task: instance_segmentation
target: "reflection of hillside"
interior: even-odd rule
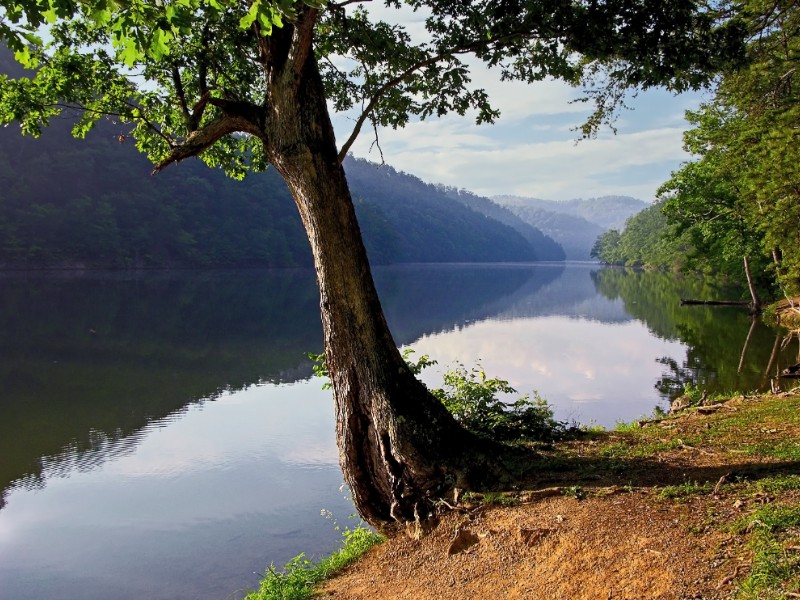
[[[496,308],[497,317],[504,320],[545,316],[563,316],[588,319],[606,323],[628,322],[631,318],[625,310],[622,302],[617,299],[607,299],[597,294],[592,275],[599,269],[596,265],[573,265],[566,269],[559,269],[559,276],[543,285],[534,285],[535,281],[531,279],[508,297],[503,299],[503,305]],[[538,267],[543,270],[548,267]]]
[[[389,324],[399,345],[411,343],[423,335],[457,328],[469,322],[492,318],[508,307],[523,288],[530,294],[556,280],[564,273],[563,263],[556,266],[530,265],[422,265],[389,267],[375,271],[376,281]]]
[[[40,474],[43,457],[56,456],[68,445],[78,453],[96,447],[98,438],[110,443],[131,436],[153,421],[179,411],[192,402],[262,381],[279,382],[296,379],[298,366],[303,365],[303,376],[311,374],[302,352],[321,346],[317,313],[318,299],[310,271],[288,271],[277,273],[258,272],[175,275],[155,274],[82,276],[66,275],[5,276],[0,291],[0,353],[4,357],[0,370],[3,393],[0,397],[0,490],[15,480]]]
[[[750,332],[751,320],[745,310],[727,307],[680,306],[680,298],[710,299],[735,298],[735,292],[722,290],[699,278],[678,278],[666,273],[646,273],[617,269],[604,269],[592,275],[599,292],[610,299],[619,299],[624,302],[626,312],[644,323],[653,334],[664,339],[680,341],[688,346],[686,361],[680,364],[667,357],[653,357],[665,366],[666,371],[656,386],[665,398],[672,398],[681,393],[687,383],[707,389],[711,392],[748,391],[768,388],[770,373],[766,372],[778,332],[759,322]],[[750,339],[745,358],[740,362],[743,348],[749,333]]]
[[[181,413],[191,403],[261,382],[283,383],[310,377],[312,368],[304,353],[322,349],[318,295],[311,270],[280,271],[199,272],[112,274],[13,274],[1,276],[0,295],[0,391],[0,490],[6,491],[13,482],[23,480],[26,485],[42,485],[43,462],[49,464],[48,472],[67,473],[78,464],[86,467],[135,446],[137,438],[150,423]],[[553,268],[543,273],[532,267],[462,266],[431,266],[377,269],[376,276],[397,342],[408,343],[427,333],[451,329],[468,321],[489,318],[504,305],[503,299],[524,285],[535,289],[557,278],[563,269]]]

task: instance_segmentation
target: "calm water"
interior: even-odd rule
[[[318,301],[312,273],[304,271],[252,272],[4,275],[0,281],[0,599],[239,599],[271,562],[280,565],[302,551],[316,556],[336,547],[338,534],[320,510],[331,511],[340,524],[349,524],[352,507],[341,486],[329,393],[314,379],[305,352],[321,350]],[[714,298],[723,293],[697,281],[580,266],[417,266],[378,269],[375,275],[396,341],[440,361],[423,379],[437,386],[443,369],[456,363],[481,364],[489,374],[505,378],[522,393],[537,391],[554,405],[558,417],[612,426],[617,420],[635,418],[667,404],[689,382],[718,390],[768,388],[770,375],[796,358],[797,347],[779,349],[782,333],[751,322],[742,310],[678,307],[679,297]]]

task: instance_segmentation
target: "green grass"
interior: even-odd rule
[[[752,531],[750,545],[754,553],[750,575],[741,583],[738,598],[745,600],[767,600],[787,598],[800,591],[800,552],[794,550],[800,537],[800,506],[767,505],[736,523],[736,527],[741,531]]]
[[[246,596],[245,600],[306,600],[314,597],[314,586],[331,577],[354,562],[373,546],[382,542],[384,538],[365,526],[361,525],[353,529],[342,530],[342,546],[336,552],[316,563],[306,559],[303,553],[287,563],[282,571],[278,571],[272,564],[261,582],[259,590],[252,592]]]
[[[671,485],[665,486],[658,492],[658,498],[664,500],[677,500],[686,498],[690,496],[709,493],[713,488],[710,482],[699,483],[697,482],[687,482],[677,485]]]
[[[765,478],[754,483],[754,486],[757,492],[761,492],[775,494],[790,491],[800,490],[800,475],[785,475],[783,476],[776,476]]]
[[[749,455],[769,457],[790,461],[800,461],[800,442],[790,441],[782,441],[778,443],[767,441],[762,441],[744,446],[743,449]]]

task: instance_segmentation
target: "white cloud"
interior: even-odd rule
[[[657,188],[687,156],[682,148],[682,128],[676,127],[644,130],[575,143],[574,133],[551,141],[507,141],[492,136],[491,128],[468,127],[454,116],[428,123],[413,123],[402,130],[381,132],[381,143],[387,162],[400,170],[411,173],[428,182],[452,185],[489,196],[504,193],[553,199],[564,199],[612,194],[627,194],[651,201]],[[354,148],[355,154],[379,161],[377,152],[369,153],[370,138],[360,139]],[[530,125],[530,139],[536,139],[539,125]]]
[[[676,97],[662,91],[648,91],[629,101],[634,111],[624,111],[617,123],[619,134],[614,136],[606,132],[598,139],[574,144],[578,134],[572,129],[581,124],[591,108],[587,104],[570,102],[582,94],[563,82],[549,80],[531,84],[499,81],[498,75],[472,58],[469,62],[474,87],[486,88],[493,105],[502,112],[496,125],[476,126],[473,116],[448,115],[442,118],[411,122],[402,130],[379,130],[380,147],[387,163],[431,183],[441,183],[467,189],[482,195],[513,194],[560,200],[578,197],[622,194],[652,201],[656,190],[688,156],[682,149],[683,114],[686,109],[697,105],[702,96],[693,94]],[[377,5],[370,11],[389,21],[403,21],[417,39],[422,39],[424,32],[421,14],[393,10]],[[378,162],[382,154],[373,146],[374,134],[366,126],[351,150],[354,155]],[[339,142],[343,143],[352,129],[353,115],[337,115],[334,120]]]

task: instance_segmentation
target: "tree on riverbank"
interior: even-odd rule
[[[83,117],[74,130],[81,136],[103,114],[131,123],[137,146],[154,160],[156,172],[193,155],[236,176],[271,165],[283,176],[291,191],[310,242],[320,289],[326,360],[334,389],[340,461],[358,511],[378,528],[426,518],[434,500],[451,486],[465,487],[502,472],[502,453],[466,432],[415,377],[396,348],[379,304],[341,163],[362,127],[402,127],[409,119],[472,112],[480,124],[498,117],[484,90],[472,87],[464,56],[471,55],[500,71],[505,78],[533,82],[550,77],[587,85],[596,109],[582,130],[587,136],[612,118],[628,89],[665,85],[675,91],[704,85],[711,73],[740,56],[739,24],[688,0],[611,0],[602,3],[555,0],[546,2],[413,0],[387,1],[385,11],[405,6],[426,12],[424,41],[418,42],[401,26],[370,18],[361,2],[261,0],[246,3],[229,0],[88,1],[53,0],[49,3],[1,1],[0,33],[28,66],[39,68],[33,79],[0,80],[0,121],[19,121],[25,133],[35,133],[66,106],[81,108]],[[353,134],[337,147],[328,108],[357,111]],[[50,42],[42,50],[33,30],[49,25]]]
[[[653,236],[641,236],[645,221],[632,219],[616,242],[610,234],[597,242],[598,257],[607,262],[637,264],[639,256],[648,256],[650,266],[667,266],[712,272],[745,283],[748,267],[754,283],[763,290],[780,286],[787,295],[800,293],[800,113],[800,90],[796,80],[800,63],[800,9],[795,2],[768,2],[746,1],[741,12],[748,22],[748,66],[723,74],[713,99],[686,114],[692,128],[684,134],[685,149],[697,157],[672,175],[659,192],[663,224]],[[673,247],[676,251],[664,254],[657,247]]]

